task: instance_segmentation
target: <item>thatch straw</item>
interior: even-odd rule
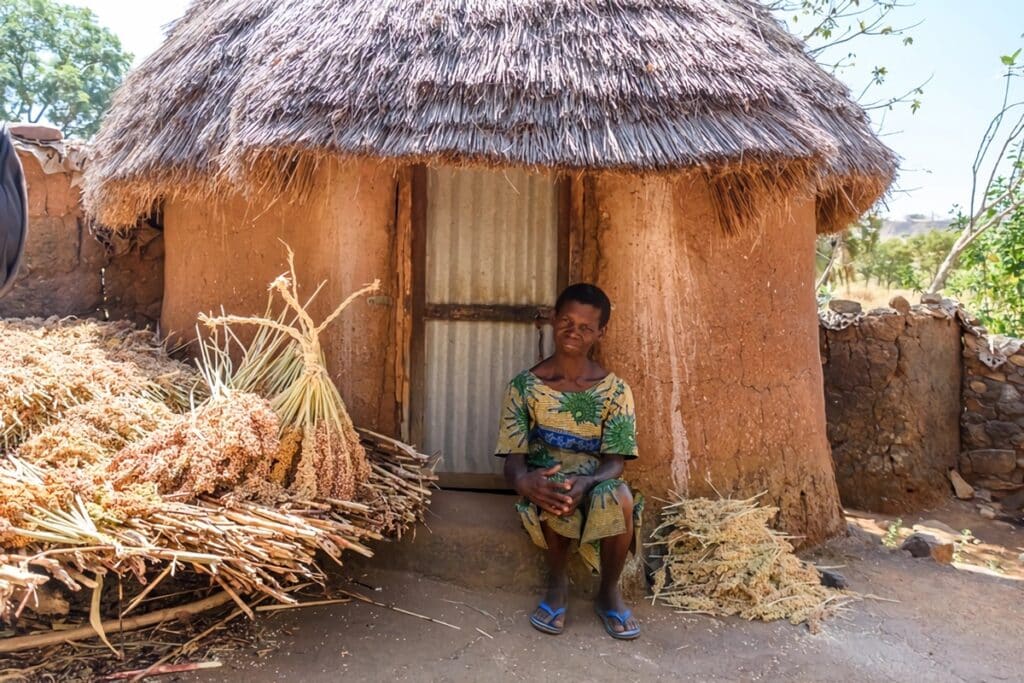
[[[820,198],[821,229],[831,230],[875,201],[894,176],[896,157],[873,135],[864,112],[850,100],[847,88],[816,65],[800,43],[755,0],[478,0],[286,0],[205,0],[194,3],[160,48],[126,79],[97,137],[85,181],[86,205],[105,223],[130,226],[159,199],[211,197],[227,185],[252,193],[273,183],[294,191],[322,157],[399,159],[410,162],[525,166],[538,169],[622,171],[627,173],[753,171],[785,187],[791,164],[810,165],[807,190]]]

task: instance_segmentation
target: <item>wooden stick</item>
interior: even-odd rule
[[[279,604],[260,606],[255,608],[255,612],[275,611],[318,606],[340,604],[346,604],[351,602],[351,598],[344,598],[340,599],[334,599],[314,601],[291,604]]]
[[[455,630],[461,630],[461,627],[431,617],[400,608],[395,606],[375,601],[359,594],[341,589],[336,589],[341,593],[365,603],[377,606],[428,621],[442,625]]]
[[[165,675],[167,674],[189,672],[199,670],[218,668],[222,666],[221,661],[216,661],[199,662],[180,664],[168,664],[154,668],[120,672],[106,676],[100,679],[104,681],[131,679],[143,673],[147,676]]]
[[[114,619],[102,623],[103,630],[114,633],[133,631],[168,620],[178,619],[180,615],[193,616],[222,605],[233,599],[226,592],[218,594],[190,604],[167,608],[124,620]],[[0,653],[14,652],[87,639],[98,635],[95,629],[90,625],[69,630],[11,638],[0,639]]]

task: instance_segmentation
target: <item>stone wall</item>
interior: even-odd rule
[[[895,308],[876,309],[865,315],[836,304],[834,307],[849,318],[829,328],[825,319],[820,329],[828,431],[841,499],[845,506],[888,513],[901,513],[926,508],[950,496],[949,469],[955,467],[960,449],[959,421],[960,407],[960,323],[941,305],[910,306],[905,300],[894,300]]]
[[[130,319],[141,325],[153,324],[158,319],[163,286],[163,264],[162,235],[157,227],[147,226],[124,239],[97,233],[82,213],[78,183],[82,154],[60,142],[34,143],[16,139],[16,145],[26,178],[29,207],[29,232],[24,261],[13,288],[0,302],[0,317],[92,316]]]
[[[1015,500],[1024,489],[1024,340],[996,336],[988,337],[965,333],[963,352],[964,375],[961,426],[963,448],[959,460],[959,471],[971,485],[989,490],[997,500],[1013,494]]]

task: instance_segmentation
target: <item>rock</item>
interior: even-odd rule
[[[979,506],[979,514],[983,517],[990,520],[995,519],[997,514],[994,509],[985,505],[981,505],[983,506]]]
[[[1006,439],[1007,440],[1023,432],[1024,430],[1021,426],[1012,422],[993,420],[987,423],[985,427],[986,433],[992,438],[997,441]]]
[[[998,478],[988,477],[980,477],[975,480],[975,485],[986,488],[991,489],[994,493],[998,492],[1015,491],[1023,487],[1019,484],[1017,484],[1010,481]]]
[[[913,525],[911,530],[927,535],[932,535],[940,541],[944,543],[953,543],[959,541],[962,534],[948,525],[938,520],[931,519],[922,521]]]
[[[980,394],[984,394],[988,388],[985,383],[978,380],[974,380],[969,383],[970,389],[976,393]]]
[[[13,123],[8,126],[10,131],[14,136],[29,140],[33,140],[41,142],[57,142],[63,139],[63,135],[59,129],[55,127],[46,125],[26,123]]]
[[[820,580],[822,585],[827,587],[839,589],[847,589],[849,584],[847,579],[841,574],[832,570],[818,569]]]
[[[974,488],[964,480],[960,473],[954,469],[950,469],[948,475],[957,497],[962,500],[971,500],[974,496]]]
[[[1009,357],[1009,362],[1018,367],[1024,367],[1024,354],[1015,354]]]
[[[1010,403],[1018,401],[1021,399],[1021,393],[1015,388],[1008,384],[1004,384],[1001,389],[998,401],[1002,403]],[[1002,381],[1005,382],[1005,375]]]
[[[982,447],[992,445],[992,439],[985,431],[985,422],[969,423],[965,427],[967,432],[964,436],[965,445],[972,445]]]
[[[1001,475],[1010,474],[1016,467],[1016,455],[1013,450],[1001,449],[980,449],[969,451],[967,455],[971,461],[972,472],[976,474],[989,475]]]
[[[934,536],[927,534],[916,532],[908,537],[901,545],[901,549],[909,552],[912,556],[917,558],[930,557],[937,562],[948,564],[952,562],[954,549],[954,543],[942,543]]]
[[[1017,459],[1017,467],[1020,468],[1024,469],[1024,457],[1022,457]]]
[[[937,305],[942,303],[942,296],[937,293],[923,293],[921,297],[921,303],[926,304]]]
[[[1018,401],[1013,401],[1001,402],[997,407],[997,412],[1002,417],[1008,419],[1014,419],[1024,417],[1024,401]]]
[[[889,300],[889,306],[903,315],[907,315],[911,311],[911,306],[907,299],[898,295]]]
[[[1009,512],[1013,512],[1024,509],[1024,489],[1023,489],[1005,497],[1000,501],[1004,509]]]
[[[974,495],[975,499],[981,500],[987,502],[992,502],[992,493],[990,490],[982,488],[977,488]]]
[[[854,301],[839,299],[831,299],[828,304],[830,310],[840,314],[849,315],[856,315],[861,313],[863,309],[861,303]]]

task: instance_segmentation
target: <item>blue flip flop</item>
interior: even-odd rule
[[[539,618],[534,614],[530,614],[530,622],[533,627],[545,633],[553,635],[558,635],[563,632],[564,626],[560,628],[552,625],[552,622],[567,611],[564,606],[554,611],[546,602],[542,602],[537,606],[546,612],[549,616],[546,621]]]
[[[603,611],[595,605],[595,609],[607,633],[615,639],[628,640],[634,639],[638,637],[640,633],[640,628],[638,627],[620,632],[614,630],[611,619],[617,620],[624,629],[632,614],[631,610],[627,609],[621,614],[614,610]]]

